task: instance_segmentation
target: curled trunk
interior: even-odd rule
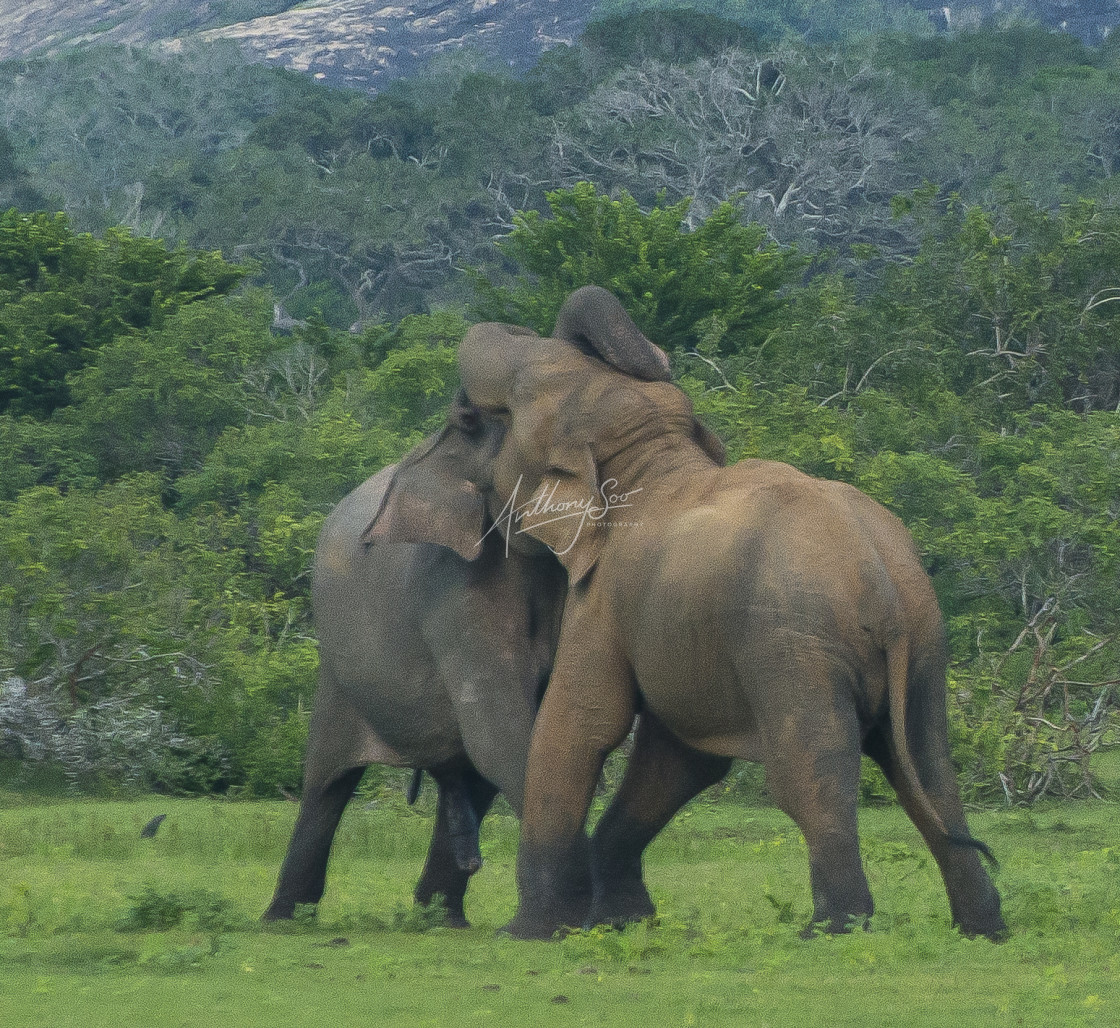
[[[622,372],[645,381],[670,381],[669,362],[667,356],[641,332],[616,297],[601,287],[588,285],[574,291],[561,307],[553,333],[554,337],[568,341],[594,353]]]

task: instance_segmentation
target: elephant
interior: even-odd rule
[[[585,285],[566,300],[552,338],[532,337],[521,327],[490,323],[471,326],[458,349],[462,399],[449,418],[475,450],[449,488],[492,512],[495,533],[522,546],[526,536],[549,546],[568,572],[568,590],[552,674],[531,736],[517,867],[518,911],[506,930],[518,938],[548,938],[566,927],[635,920],[654,910],[641,879],[642,851],[685,799],[724,774],[733,757],[762,763],[771,796],[799,827],[808,848],[813,914],[804,934],[847,931],[868,921],[874,906],[859,854],[857,807],[861,752],[879,763],[940,867],[954,924],[965,934],[1000,939],[1007,932],[997,891],[979,857],[991,853],[969,833],[949,752],[946,704],[947,643],[936,596],[907,529],[893,514],[854,487],[809,476],[784,463],[751,458],[725,468],[717,443],[697,422],[687,395],[671,382],[666,355],[643,335],[613,294]],[[605,756],[620,744],[639,709],[642,715],[629,767],[615,799],[588,841],[585,819]],[[391,521],[400,538],[436,542],[455,525],[410,519],[407,482],[393,481],[377,518]]]
[[[531,727],[551,668],[566,589],[566,572],[550,552],[507,552],[496,536],[485,538],[482,519],[445,545],[396,544],[390,530],[376,543],[361,538],[396,472],[395,464],[380,471],[346,496],[327,518],[318,541],[313,564],[312,607],[320,644],[319,682],[310,723],[300,812],[265,920],[290,919],[297,904],[317,904],[323,894],[331,844],[342,814],[367,766],[374,763],[427,770],[436,781],[439,796],[433,837],[414,898],[425,906],[439,893],[445,901],[449,925],[466,926],[463,903],[469,878],[480,866],[478,825],[499,790],[519,814]],[[455,433],[443,432],[414,451],[425,455],[440,441],[437,459],[424,462],[426,482],[416,483],[409,515],[438,521],[455,515],[454,497],[441,509],[445,491],[438,478],[449,475],[457,458]]]

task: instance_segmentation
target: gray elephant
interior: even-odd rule
[[[977,855],[987,849],[969,834],[949,756],[946,713],[946,645],[936,597],[905,527],[881,506],[850,486],[813,479],[784,464],[754,460],[723,468],[696,422],[688,398],[669,382],[666,357],[642,335],[610,293],[588,286],[571,296],[552,339],[525,339],[525,330],[494,324],[473,326],[458,350],[464,401],[451,415],[469,446],[451,493],[484,499],[510,539],[536,538],[556,552],[570,576],[555,667],[537,719],[529,752],[518,874],[520,908],[508,931],[522,938],[547,938],[563,926],[631,920],[653,909],[640,880],[641,851],[685,795],[737,757],[762,762],[774,798],[800,827],[809,848],[814,930],[845,931],[872,914],[872,901],[859,856],[856,811],[861,751],[879,762],[940,865],[954,921],[964,932],[998,938],[1005,932],[998,895]],[[623,787],[588,845],[584,830],[591,794],[606,755],[620,743],[639,708],[643,719]],[[408,517],[410,483],[403,467],[379,514],[403,537],[432,541],[462,528]]]
[[[265,920],[290,918],[297,904],[317,904],[323,892],[331,843],[345,807],[369,764],[427,769],[439,787],[438,813],[427,860],[414,894],[422,905],[442,894],[451,924],[466,925],[462,902],[469,877],[480,865],[477,825],[500,790],[519,814],[531,727],[551,669],[567,580],[561,564],[541,546],[528,553],[509,551],[496,533],[485,537],[484,512],[473,522],[464,522],[445,486],[457,468],[456,430],[444,431],[414,451],[413,458],[428,455],[439,442],[439,452],[424,462],[411,498],[410,515],[439,524],[455,519],[462,529],[446,546],[396,544],[389,526],[375,540],[362,538],[395,473],[395,465],[383,469],[342,500],[323,526],[314,559],[312,604],[320,645],[320,673],[309,734],[301,809]]]

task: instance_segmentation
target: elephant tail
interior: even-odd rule
[[[999,862],[988,846],[966,832],[949,831],[921,782],[909,748],[907,729],[907,698],[909,691],[909,665],[910,647],[908,638],[903,635],[887,648],[888,697],[895,767],[912,799],[913,809],[908,808],[917,825],[920,816],[929,827],[939,833],[952,845],[975,849],[994,867],[999,867]]]
[[[910,751],[907,729],[907,697],[909,686],[909,670],[910,644],[907,634],[903,634],[887,648],[887,680],[892,738],[897,771],[904,781],[917,809],[930,825],[947,838],[953,838],[930,799],[920,779]]]

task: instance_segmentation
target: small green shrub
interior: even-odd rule
[[[301,785],[304,753],[306,749],[308,728],[308,716],[303,710],[296,710],[257,737],[249,747],[243,759],[247,789],[252,795],[274,797],[280,790],[298,794]]]
[[[149,883],[138,892],[129,896],[130,906],[118,921],[117,929],[124,932],[151,931],[167,931],[185,924],[201,932],[213,933],[228,930],[235,922],[232,905],[225,897],[207,890],[195,890],[186,892],[164,891]]]

